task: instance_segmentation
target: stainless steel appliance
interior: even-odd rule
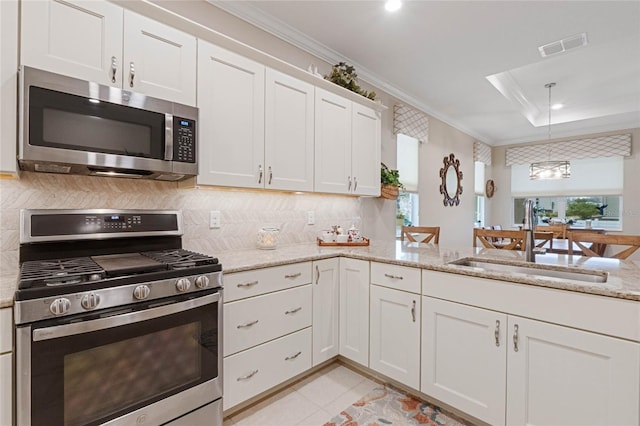
[[[179,211],[89,210],[22,210],[21,215],[20,275],[14,310],[16,327],[16,412],[18,425],[122,425],[199,424],[222,425],[222,267],[216,258],[181,249],[182,219]]]
[[[21,80],[19,141],[18,158],[21,169],[31,171],[150,179],[176,181],[197,175],[197,128],[198,108],[154,98],[141,94],[23,66],[20,73]]]

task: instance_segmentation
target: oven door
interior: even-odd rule
[[[131,305],[127,307],[107,310],[70,318],[46,321],[17,328],[16,336],[17,356],[17,425],[53,425],[142,424],[156,425],[167,422],[214,401],[222,396],[221,359],[221,294],[213,290],[196,296],[187,296]]]

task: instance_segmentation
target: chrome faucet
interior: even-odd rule
[[[535,250],[535,242],[534,231],[535,221],[536,217],[534,207],[533,200],[530,199],[525,201],[525,215],[524,220],[523,229],[526,233],[524,242],[525,260],[528,262],[535,262],[535,255],[538,250]]]

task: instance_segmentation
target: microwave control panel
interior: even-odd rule
[[[195,121],[190,119],[174,117],[173,122],[174,146],[173,144],[173,160],[181,162],[195,163],[196,155],[196,136]]]

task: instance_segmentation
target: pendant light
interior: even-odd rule
[[[529,178],[532,180],[544,180],[568,178],[570,177],[570,161],[545,161],[543,162],[535,162],[530,164],[530,173]],[[544,87],[548,89],[549,94],[548,99],[548,140],[551,140],[551,113],[552,109],[551,100],[551,89],[556,86],[556,82],[546,83]],[[551,155],[551,147],[549,150],[549,158]]]

